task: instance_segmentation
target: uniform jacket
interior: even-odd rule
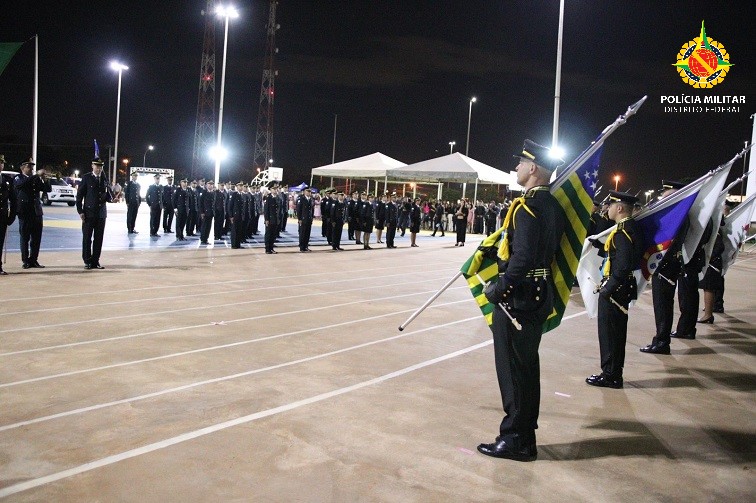
[[[151,208],[155,208],[162,207],[162,193],[163,187],[157,184],[153,184],[148,187],[145,199],[147,203]]]
[[[3,175],[0,175],[0,220],[10,225],[15,219],[17,209],[16,198],[16,193],[12,185],[12,180]]]
[[[307,222],[311,222],[314,218],[314,203],[312,198],[308,198],[304,196],[300,196],[298,200],[296,206],[296,215],[297,219],[303,221]],[[333,205],[331,203],[329,206]]]
[[[164,208],[168,208],[173,209],[173,205],[172,201],[173,199],[173,195],[176,189],[176,187],[172,185],[163,186],[162,193],[162,204]]]
[[[607,255],[610,267],[606,281],[603,286],[618,303],[627,304],[630,300],[637,299],[637,283],[632,271],[639,268],[643,253],[643,237],[637,226],[637,222],[630,217],[621,221],[617,225],[617,229],[609,243],[609,248]]]
[[[189,195],[190,189],[184,189],[179,186],[178,185],[173,192],[171,203],[172,208],[176,209],[180,212],[188,213],[188,209],[190,206],[190,202]]]
[[[241,220],[242,218],[244,202],[241,193],[237,191],[230,191],[227,195],[226,206],[225,210],[228,217],[232,217],[236,220]]]
[[[217,192],[213,191],[203,190],[199,199],[199,213],[207,217],[214,217],[215,203]]]
[[[99,177],[90,172],[82,177],[77,191],[76,200],[76,206],[78,214],[84,214],[85,218],[98,218],[103,219],[107,217],[107,211],[106,204],[113,201],[113,194],[106,177],[101,173]]]
[[[16,194],[16,213],[19,218],[38,216],[43,216],[42,204],[39,195],[40,192],[48,193],[52,190],[49,181],[43,179],[38,175],[25,176],[23,173],[19,173],[14,180],[14,187]]]
[[[277,223],[279,220],[279,215],[280,211],[279,208],[280,198],[276,197],[270,193],[265,197],[263,214],[265,222]]]
[[[134,204],[139,205],[142,201],[140,193],[141,188],[139,183],[134,181],[129,181],[126,185],[124,195],[126,203],[131,205]]]
[[[393,225],[397,225],[398,215],[398,209],[395,203],[389,201],[386,205],[386,220],[387,224]]]
[[[331,221],[336,225],[343,224],[346,218],[346,202],[340,202],[336,199],[330,206],[331,211],[330,216]]]

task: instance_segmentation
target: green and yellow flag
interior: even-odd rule
[[[550,186],[550,191],[563,209],[567,224],[551,267],[552,275],[556,288],[554,310],[545,323],[543,329],[544,333],[557,327],[561,322],[575,277],[583,243],[587,235],[593,198],[595,193],[598,178],[601,149],[605,140],[635,112],[647,98],[643,98],[632,105],[600,134],[595,141],[562,172]],[[489,326],[492,324],[494,306],[488,301],[483,293],[486,284],[498,275],[498,263],[491,251],[495,250],[497,256],[503,260],[507,258],[505,250],[507,221],[501,228],[483,240],[479,248],[463,265],[460,270],[466,279],[470,290]]]
[[[10,61],[17,51],[23,44],[23,42],[12,42],[10,43],[0,43],[0,74],[2,74],[4,70]]]

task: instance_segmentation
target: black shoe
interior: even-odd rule
[[[435,232],[430,235],[433,237],[435,237],[436,236]]]
[[[92,265],[88,263],[87,264],[86,263],[84,267],[86,270],[90,270],[92,269]]]
[[[714,320],[714,316],[712,314],[709,318],[705,319],[697,320],[697,323],[706,324],[713,324]]]
[[[488,456],[526,462],[535,461],[537,457],[537,448],[534,444],[518,450],[514,450],[507,444],[505,440],[498,438],[494,443],[478,445],[477,450],[483,454]]]
[[[201,241],[200,244],[207,245],[209,244],[208,241]]]
[[[40,264],[41,263],[34,261],[31,265],[32,268],[44,268],[46,267]]]
[[[156,233],[151,233],[150,236],[153,237],[160,237],[160,235]]]
[[[24,263],[22,266],[23,269],[28,269],[32,267],[31,264],[28,263]]]
[[[359,245],[364,244],[360,241],[356,241],[355,244],[357,245]]]
[[[2,269],[1,267],[0,270],[0,275],[7,275],[8,273],[3,270]]]
[[[641,348],[640,347],[640,351],[646,353],[657,354],[670,355],[670,346],[668,342],[657,341],[655,337],[651,344]]]
[[[686,334],[679,334],[675,331],[670,333],[670,337],[673,338],[691,340],[695,339],[696,333],[696,329],[692,329],[694,330],[690,333]],[[713,323],[713,315],[712,317],[712,321]],[[712,322],[705,322],[707,323],[711,323]]]
[[[99,269],[104,269],[104,266],[102,266],[98,263],[97,263],[93,265],[92,264],[92,268]]]
[[[623,389],[623,379],[621,378],[612,379],[602,373],[598,375],[592,375],[585,380],[587,384],[593,386],[602,387],[606,387],[614,389]]]
[[[718,314],[724,313],[724,308],[722,307],[717,307],[712,310],[713,313],[720,313]]]
[[[337,250],[341,251],[345,251],[345,249],[341,247],[338,247]]]

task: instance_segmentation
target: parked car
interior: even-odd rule
[[[49,206],[54,202],[64,202],[71,206],[75,206],[76,196],[76,190],[62,179],[49,178],[52,190],[51,192],[42,194],[42,203]]]

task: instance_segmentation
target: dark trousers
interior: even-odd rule
[[[226,219],[224,213],[218,213],[217,210],[214,216],[215,223],[214,228],[214,240],[222,240],[223,234],[225,233]]]
[[[302,220],[299,224],[299,246],[300,250],[304,250],[308,249],[311,232],[312,220]]]
[[[340,248],[342,234],[344,222],[334,221],[331,227],[331,244],[334,250]]]
[[[652,283],[652,296],[656,326],[656,337],[657,341],[666,342],[669,344],[674,312],[674,298],[676,285],[672,284],[655,274]]]
[[[160,227],[161,207],[157,205],[150,207],[150,234],[153,235],[157,234]]]
[[[434,221],[433,230],[433,236],[439,229],[442,233],[442,237],[444,234],[444,230],[443,226],[442,221],[438,220],[439,221]]]
[[[677,333],[681,335],[685,335],[696,334],[695,330],[699,306],[699,292],[698,290],[699,280],[697,271],[684,268],[682,273],[678,279],[678,301],[681,314],[677,324]]]
[[[174,208],[171,206],[165,206],[164,209],[162,223],[163,228],[166,233],[171,231],[174,215]]]
[[[323,230],[322,234],[330,245],[332,242],[332,231],[333,227],[332,227],[330,218],[323,218],[322,222],[322,226]]]
[[[356,238],[354,238],[356,227],[355,222],[354,224],[354,219],[349,219],[347,223],[348,235],[348,240],[353,240]]]
[[[42,216],[19,216],[20,247],[23,264],[32,264],[38,261],[39,252],[43,227],[43,220]]]
[[[386,243],[387,247],[394,247],[394,241],[396,233],[396,223],[388,223],[386,229]]]
[[[456,239],[457,243],[464,243],[466,236],[466,222],[462,219],[455,219],[456,225],[456,232],[457,236]]]
[[[715,295],[714,306],[713,306],[715,310],[724,311],[724,288],[721,290],[715,290]],[[722,280],[724,287],[724,277]]]
[[[195,233],[195,229],[197,225],[197,210],[189,210],[186,227],[186,235],[192,235]]]
[[[513,313],[522,325],[522,331],[517,330],[509,319],[500,308],[496,307],[493,314],[493,335],[496,370],[505,416],[500,425],[500,436],[516,449],[535,444],[535,431],[539,414],[540,394],[540,373],[538,349],[541,341],[543,321]]]
[[[138,203],[128,203],[127,208],[127,231],[131,233],[135,228],[135,224],[140,204]]]
[[[479,234],[483,234],[484,220],[482,216],[475,216],[474,218],[473,233]]]
[[[598,302],[598,334],[602,372],[611,379],[622,379],[626,348],[628,315],[621,312],[619,308],[609,300],[599,297]],[[627,304],[622,307],[628,308]]]
[[[82,246],[82,257],[85,264],[98,265],[101,253],[106,219],[102,218],[86,217],[82,224],[82,231],[83,235]]]
[[[0,214],[0,257],[2,257],[2,253],[4,249],[5,243],[6,234],[8,225],[7,224],[7,216]],[[2,263],[0,258],[0,270],[2,270]]]
[[[269,221],[269,225],[266,225],[265,234],[265,251],[273,251],[275,243],[275,240],[278,234],[279,229],[279,225],[277,221]]]
[[[208,215],[206,214],[204,218],[201,219],[201,241],[206,242],[208,241],[214,218],[213,215]]]
[[[243,235],[243,223],[240,217],[234,217],[232,224],[231,222],[230,232],[231,248],[240,248]]]
[[[251,233],[255,235],[259,233],[259,225],[260,215],[254,212],[252,217],[251,224]]]
[[[176,236],[179,238],[184,238],[184,230],[187,220],[187,213],[185,209],[179,208],[176,217]]]

